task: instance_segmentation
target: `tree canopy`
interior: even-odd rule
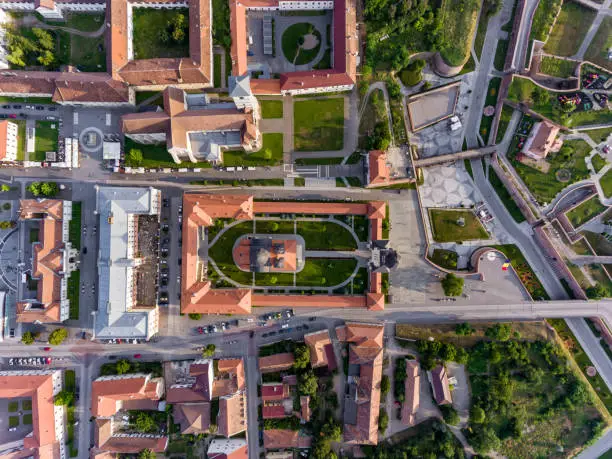
[[[294,368],[299,370],[307,368],[310,363],[310,351],[308,347],[304,344],[299,344],[295,346],[293,353],[294,353]]]
[[[54,345],[58,345],[60,344],[67,338],[68,334],[67,330],[64,328],[59,328],[55,330],[49,335],[48,343]]]
[[[462,294],[464,285],[464,279],[461,277],[459,277],[452,273],[448,273],[445,278],[441,280],[442,287],[446,296],[459,296]]]

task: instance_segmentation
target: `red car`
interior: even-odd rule
[[[51,347],[44,347],[44,351],[50,351],[51,349]]]
[[[203,334],[204,332],[204,331],[203,327],[198,327],[198,329],[197,329],[199,334]]]
[[[141,358],[141,354],[134,354],[134,355],[133,357],[137,359]]]
[[[9,118],[17,118],[17,115],[15,114],[9,114]]]
[[[50,357],[46,357],[45,361],[47,365],[50,365],[52,360]]]

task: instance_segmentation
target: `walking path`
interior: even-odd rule
[[[34,15],[27,15],[20,18],[15,21],[17,25],[28,27],[34,27],[51,30],[61,30],[77,36],[93,38],[99,37],[103,35],[106,28],[106,23],[103,21],[99,29],[95,31],[88,32],[62,26],[58,26],[47,24],[38,20]]]

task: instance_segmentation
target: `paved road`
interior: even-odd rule
[[[531,29],[530,24],[531,24],[530,19],[535,12],[536,9],[539,2],[538,0],[525,0],[525,4],[524,13],[519,27],[517,47],[512,64],[512,69],[519,72],[523,70],[525,65],[525,60],[529,43],[530,33]]]

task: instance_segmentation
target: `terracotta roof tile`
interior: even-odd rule
[[[331,344],[331,340],[327,329],[304,335],[304,342],[309,347],[310,351],[311,366],[315,368],[323,366],[328,366],[328,356],[325,347]]]
[[[247,429],[247,411],[246,394],[242,391],[232,395],[219,398],[219,413],[217,418],[218,434],[226,437],[230,437]]]
[[[293,365],[295,360],[293,353],[282,353],[259,358],[259,368],[262,373],[275,372],[286,370],[290,369]]]
[[[438,405],[443,405],[452,403],[450,388],[446,369],[443,365],[439,365],[431,371],[431,379],[433,390],[434,399]]]
[[[147,385],[150,381],[150,375],[134,374],[112,377],[104,377],[96,379],[92,384],[92,415],[96,417],[106,417],[114,415],[120,408],[122,401],[134,400],[150,398],[152,400],[159,400],[163,389],[163,381],[160,379],[151,380],[156,384],[157,393],[146,392]]]
[[[405,400],[402,404],[402,409],[401,413],[402,423],[406,425],[414,425],[416,414],[420,405],[420,369],[418,361],[414,360],[406,360],[406,367],[405,392]]]
[[[273,429],[269,430],[264,430],[263,434],[264,440],[264,447],[266,450],[270,450],[290,448],[310,448],[312,441],[312,437],[303,435],[298,431],[279,429]]]

